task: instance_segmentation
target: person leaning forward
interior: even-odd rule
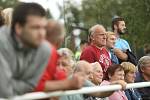
[[[10,29],[6,27],[5,28],[0,30],[0,81],[0,98],[5,98],[23,94],[28,92],[32,92],[38,81],[41,76],[41,74],[45,68],[44,66],[46,66],[48,62],[48,61],[51,51],[48,44],[44,39],[46,32],[45,28],[46,24],[46,13],[44,9],[39,5],[35,3],[20,3],[14,10],[12,18],[12,24],[11,29]]]

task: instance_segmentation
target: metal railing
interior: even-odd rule
[[[5,99],[0,99],[1,100],[30,100],[41,99],[48,98],[56,96],[72,95],[75,94],[85,94],[97,92],[102,92],[111,91],[120,90],[122,88],[121,85],[105,85],[103,86],[87,87],[86,87],[76,90],[61,91],[51,92],[38,92],[28,93],[20,96],[16,96],[11,98]],[[138,83],[131,83],[126,85],[126,89],[135,88],[150,87],[150,82],[140,82]]]

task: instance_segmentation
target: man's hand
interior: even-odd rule
[[[128,55],[124,52],[117,48],[114,48],[113,51],[117,57],[124,61],[126,61],[128,59]]]
[[[72,78],[71,80],[70,78],[69,86],[70,84],[70,89],[78,89],[82,87],[85,81],[85,77],[84,77],[83,73],[77,73],[73,75]]]

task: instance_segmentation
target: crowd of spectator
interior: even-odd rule
[[[131,53],[133,54],[129,44],[126,40],[120,37],[121,35],[126,34],[126,29],[125,20],[121,17],[117,17],[113,18],[112,23],[112,31],[106,31],[103,25],[97,24],[92,26],[89,30],[89,34],[88,41],[82,40],[80,44],[80,50],[75,54],[68,48],[61,48],[61,44],[62,45],[66,36],[63,24],[58,21],[51,19],[46,19],[46,12],[43,7],[38,4],[34,3],[19,3],[15,8],[11,8],[1,9],[0,14],[0,81],[0,98],[9,98],[18,95],[22,95],[28,93],[39,91],[48,92],[60,90],[69,90],[78,89],[84,87],[101,86],[106,85],[119,84],[122,86],[122,90],[105,92],[100,92],[85,94],[79,94],[66,96],[54,97],[48,99],[55,100],[150,100],[150,88],[146,87],[137,89],[132,88],[130,89],[125,89],[127,83],[141,82],[145,82],[150,81],[150,65],[149,44],[145,44],[145,55],[138,60],[137,61],[136,56],[128,55]],[[133,60],[139,62],[137,63],[132,63]]]

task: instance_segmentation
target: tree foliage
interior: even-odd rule
[[[18,2],[18,0],[0,0],[0,7],[4,9],[10,7],[14,7]]]
[[[66,23],[78,25],[81,23],[83,24],[83,27],[88,28],[92,26],[93,25],[98,23],[104,25],[109,31],[111,28],[111,23],[113,16],[117,15],[120,16],[124,17],[125,19],[128,31],[129,34],[122,36],[128,40],[133,50],[133,51],[138,52],[139,50],[139,49],[143,48],[143,44],[148,43],[150,44],[150,33],[149,35],[150,29],[150,19],[149,21],[150,15],[150,0],[82,0],[81,9],[77,9],[79,8],[78,6],[74,6],[74,4],[68,3],[66,3],[66,7],[63,13],[67,15],[69,12],[71,16],[66,16]]]

